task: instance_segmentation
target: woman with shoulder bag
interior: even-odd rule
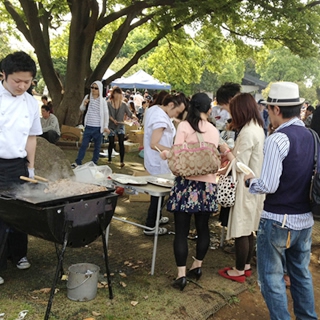
[[[236,268],[229,267],[219,270],[219,274],[223,277],[238,282],[245,282],[246,277],[251,276],[251,269],[250,262],[253,254],[254,244],[254,239],[253,232],[258,229],[260,214],[262,212],[264,196],[250,194],[244,184],[239,183],[236,188],[235,201],[234,206],[231,207],[228,222],[226,239],[235,238]],[[260,176],[263,159],[263,148],[265,136],[263,128],[263,121],[260,115],[256,101],[250,93],[240,93],[230,100],[230,111],[232,119],[231,126],[233,130],[238,131],[234,149],[231,151],[227,145],[223,144],[219,146],[221,152],[227,157],[231,164],[241,162],[250,168],[256,176]],[[235,164],[231,170],[236,170],[236,181],[243,181],[244,174]]]
[[[211,213],[217,212],[216,195],[217,186],[216,183],[216,174],[206,174],[206,175],[183,177],[179,176],[175,178],[174,186],[171,191],[167,205],[167,210],[174,213],[175,229],[174,252],[177,268],[177,277],[173,283],[173,287],[178,289],[183,290],[187,283],[187,277],[199,280],[202,274],[202,262],[208,250],[210,242],[210,238],[208,222]],[[198,142],[197,132],[201,134],[204,141],[212,143],[217,147],[219,140],[219,132],[208,120],[211,108],[211,99],[204,93],[197,93],[191,99],[186,120],[181,122],[178,126],[174,145],[181,144],[185,142],[192,144]],[[186,272],[186,265],[188,254],[188,237],[191,219],[193,213],[198,237],[196,247],[196,254],[192,265],[188,272]],[[163,158],[167,158],[169,151],[161,153]]]
[[[123,97],[122,91],[120,87],[113,87],[111,93],[110,98],[107,103],[108,107],[110,120],[109,125],[110,132],[108,137],[109,141],[108,150],[108,162],[111,163],[112,152],[114,148],[115,140],[115,134],[118,138],[120,157],[120,168],[125,167],[124,160],[125,150],[124,146],[125,128],[124,123],[124,119],[125,115],[130,118],[137,118],[129,109],[128,105],[124,102]]]
[[[110,132],[108,128],[109,120],[109,114],[106,102],[102,95],[103,87],[101,81],[94,81],[91,85],[91,90],[90,95],[86,95],[83,100],[80,106],[80,111],[85,112],[84,119],[85,130],[84,130],[82,142],[76,159],[72,166],[74,168],[79,165],[81,165],[87,149],[91,140],[95,141],[94,142],[94,149],[93,153],[92,160],[96,165],[99,159],[100,149],[104,132],[108,133]]]

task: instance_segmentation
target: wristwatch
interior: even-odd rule
[[[246,180],[245,181],[245,187],[249,188],[250,186],[250,180],[252,179],[248,179]]]

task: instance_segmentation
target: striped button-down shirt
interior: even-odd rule
[[[290,146],[290,141],[285,133],[277,132],[280,129],[287,127],[291,125],[304,126],[303,122],[297,118],[294,118],[278,127],[273,134],[266,139],[264,147],[264,158],[262,170],[260,178],[251,179],[250,187],[249,189],[250,193],[259,194],[264,194],[275,193],[279,186],[281,174],[282,174],[282,162],[288,154]],[[311,212],[300,214],[291,214],[286,216],[285,226],[294,230],[301,230],[313,226],[314,222],[313,217]],[[277,214],[263,210],[261,218],[271,219],[283,223],[284,218],[284,214]]]

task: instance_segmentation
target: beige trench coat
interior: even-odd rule
[[[235,165],[236,175],[238,183],[236,191],[235,204],[234,206],[230,208],[226,240],[243,236],[247,236],[258,229],[259,222],[261,213],[263,208],[263,204],[265,197],[264,195],[256,195],[250,194],[244,183],[244,174]],[[263,159],[263,148],[265,136],[263,128],[251,121],[250,123],[243,127],[238,136],[235,143],[235,146],[232,152],[236,159],[234,163],[239,161],[250,167],[253,171],[256,177],[260,177]]]

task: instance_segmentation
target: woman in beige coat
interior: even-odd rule
[[[252,95],[247,93],[242,93],[235,96],[230,102],[230,112],[232,117],[231,128],[239,133],[238,134],[234,148],[231,152],[227,145],[221,145],[220,150],[227,158],[234,166],[238,183],[236,191],[235,204],[230,210],[227,231],[227,239],[235,238],[236,264],[235,268],[226,268],[219,270],[219,274],[228,279],[240,282],[244,282],[247,276],[251,276],[251,270],[250,261],[253,255],[254,243],[253,232],[257,230],[263,206],[264,196],[250,194],[248,190],[243,183],[245,174],[237,168],[236,163],[241,162],[251,168],[256,176],[260,176],[263,159],[263,148],[265,136],[263,129],[263,122],[259,113],[256,102]]]

